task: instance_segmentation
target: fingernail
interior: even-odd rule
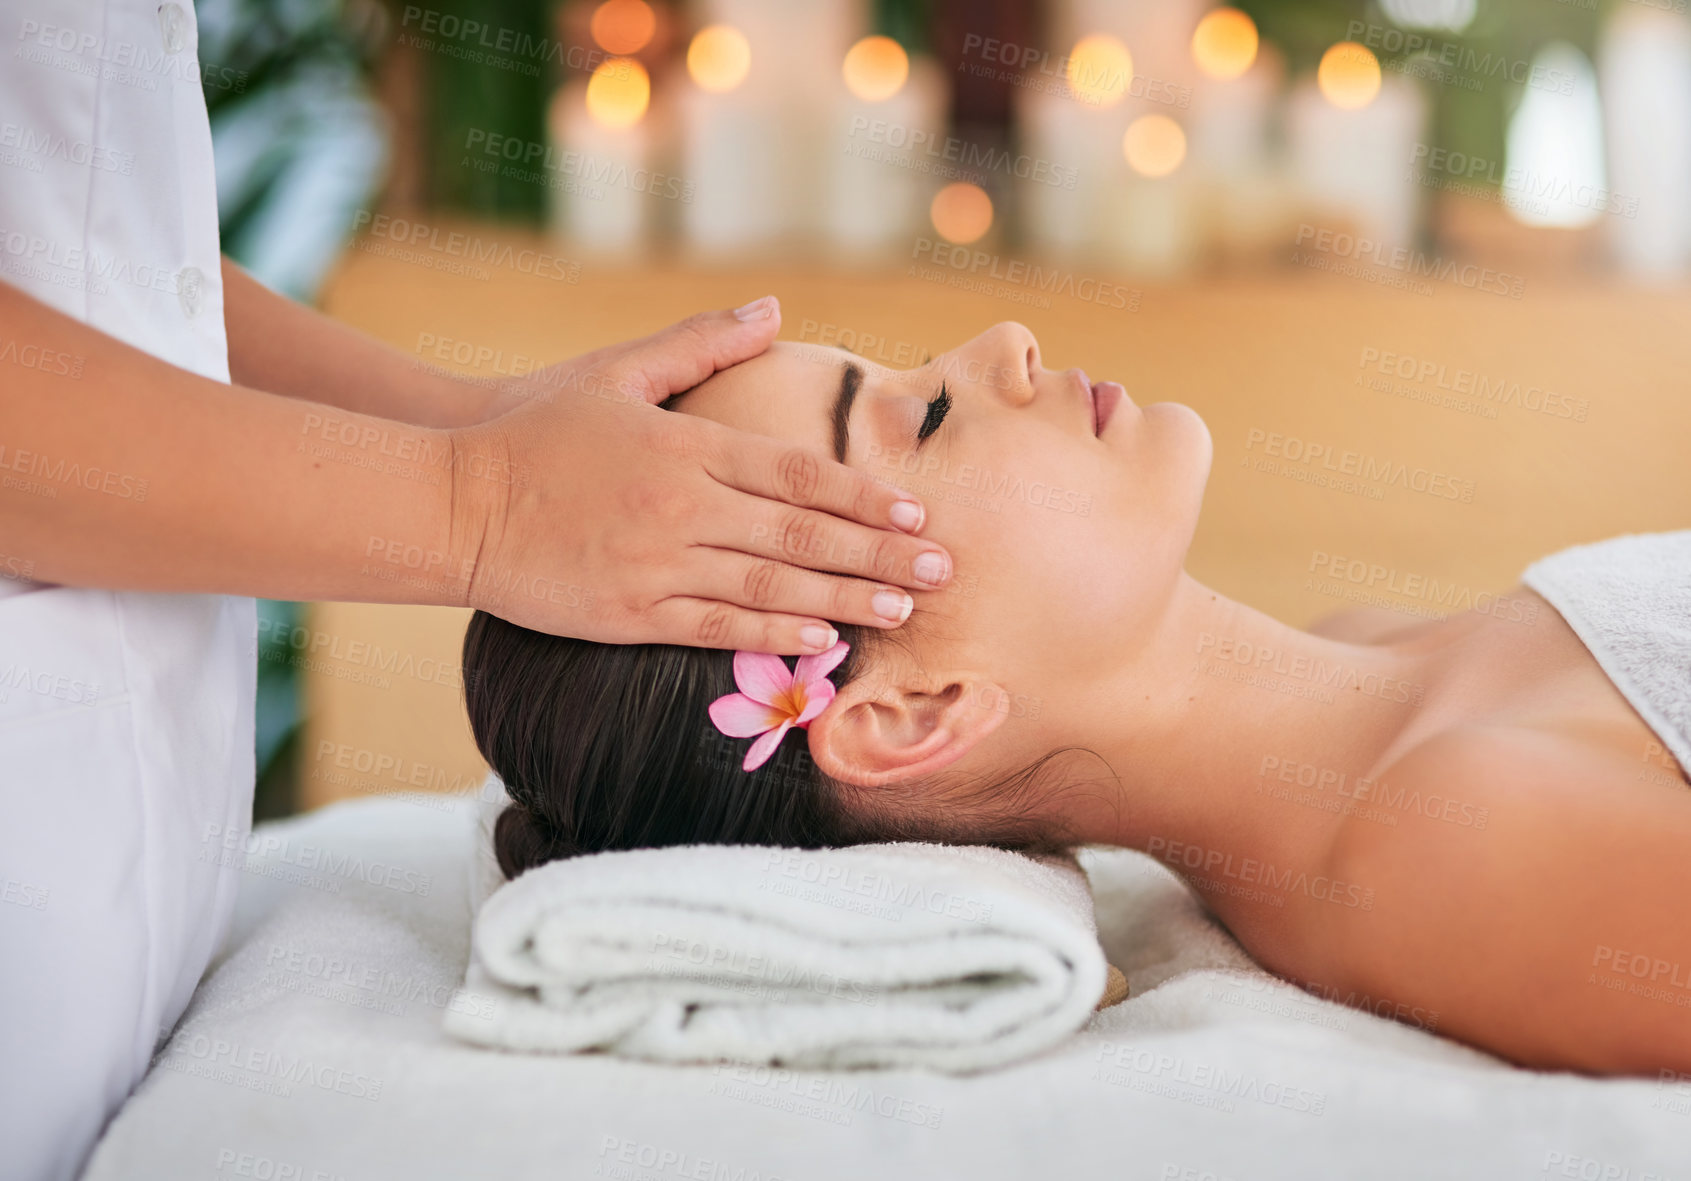
[[[921,504],[912,500],[898,500],[892,507],[889,514],[892,524],[897,528],[910,533],[915,533],[920,530],[925,514]]]
[[[745,321],[767,318],[772,312],[775,306],[775,298],[771,296],[765,296],[737,308],[733,313],[738,320]]]
[[[948,575],[949,563],[941,553],[930,551],[919,556],[913,563],[913,572],[918,580],[929,585],[937,586],[944,582]]]
[[[872,599],[872,608],[878,616],[891,622],[902,623],[907,619],[913,608],[913,598],[908,594],[900,591],[882,590],[875,593]]]
[[[832,648],[837,641],[837,631],[829,626],[817,624],[807,624],[800,629],[800,639],[802,644],[818,652]]]

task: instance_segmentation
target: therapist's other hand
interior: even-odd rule
[[[926,514],[910,495],[812,451],[699,418],[657,410],[655,404],[765,350],[779,329],[779,304],[770,296],[737,310],[699,314],[646,339],[596,352],[535,375],[529,396],[498,418],[454,432],[454,549],[467,556],[468,604],[531,629],[609,643],[665,643],[790,654],[823,652],[838,640],[828,620],[890,629],[904,622],[912,601],[902,588],[935,589],[949,582],[953,562],[941,546],[916,538]]]

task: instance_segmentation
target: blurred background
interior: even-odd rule
[[[1215,467],[1189,569],[1202,582],[1298,625],[1355,604],[1426,619],[1491,603],[1535,556],[1585,539],[1691,525],[1685,364],[1691,319],[1691,24],[1684,0],[1264,0],[1227,7],[1187,0],[199,0],[200,56],[213,128],[224,249],[263,281],[413,353],[417,362],[493,384],[699,311],[773,292],[783,298],[783,338],[845,347],[888,366],[914,366],[1006,318],[1031,326],[1049,364],[1124,382],[1137,402],[1178,399],[1200,410],[1216,438]],[[262,602],[258,816],[266,818],[369,792],[476,793],[485,774],[464,722],[456,655],[468,613],[444,609]]]

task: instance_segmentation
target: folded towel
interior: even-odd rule
[[[598,1050],[626,1057],[675,1062],[734,1061],[809,1067],[916,1066],[962,1074],[1025,1058],[1057,1044],[1084,1025],[1106,991],[1106,963],[1099,947],[1087,879],[1073,858],[1027,856],[990,848],[898,843],[816,851],[752,846],[686,846],[597,854],[541,865],[493,891],[476,917],[466,989],[478,1002],[445,1011],[446,1031],[466,1041],[510,1049],[558,1052]]]

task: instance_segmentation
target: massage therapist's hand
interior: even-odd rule
[[[901,587],[932,589],[950,580],[952,561],[941,547],[916,537],[926,514],[910,496],[816,452],[657,408],[656,404],[767,348],[779,326],[779,305],[769,296],[740,310],[702,313],[644,340],[596,352],[537,374],[515,407],[485,423],[454,430],[454,528],[471,530],[470,605],[533,629],[611,643],[656,642],[792,654],[820,652],[837,639],[827,620],[888,628],[908,617],[910,600]]]

